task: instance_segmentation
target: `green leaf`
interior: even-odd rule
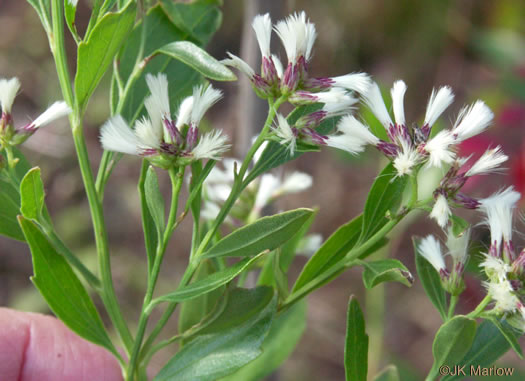
[[[395,282],[399,282],[409,287],[413,284],[413,277],[404,264],[395,259],[386,259],[370,262],[362,262],[364,267],[363,276],[363,282],[366,288],[370,289],[381,283],[394,281]]]
[[[420,253],[419,247],[421,239],[419,238],[413,238],[413,242],[415,255],[416,269],[420,280],[427,295],[440,314],[443,320],[445,320],[447,313],[447,308],[446,293],[441,284],[441,278],[435,269]]]
[[[345,373],[347,381],[366,381],[368,368],[368,348],[369,338],[365,331],[365,323],[363,314],[356,299],[352,296],[349,301],[347,316],[347,327],[344,356]]]
[[[394,217],[398,210],[402,200],[403,194],[408,178],[408,176],[397,177],[397,172],[391,162],[385,168],[377,177],[372,186],[365,204],[363,215],[363,224],[361,234],[359,241],[364,242],[371,237],[382,228],[385,224],[389,222],[388,214]]]
[[[517,339],[515,331],[509,324],[504,321],[501,321],[494,317],[488,319],[498,328],[500,332],[505,338],[516,353],[522,360],[523,358],[523,353],[520,345]]]
[[[179,332],[184,332],[205,319],[213,311],[224,291],[224,285],[212,291],[195,298],[185,301],[181,306],[178,323]],[[192,279],[192,282],[196,282],[201,280],[216,272],[217,269],[214,263],[214,259],[202,260]]]
[[[188,3],[174,2],[170,0],[162,0],[162,5],[166,13],[175,26],[185,33],[189,37],[196,40],[199,45],[203,46],[207,44],[216,30],[220,27],[222,19],[222,15],[218,7],[214,6],[218,2],[207,0],[199,0]]]
[[[75,78],[75,87],[76,101],[80,109],[83,110],[95,89],[127,37],[134,24],[136,12],[136,2],[130,1],[126,7],[120,11],[115,13],[108,13],[101,18],[91,32],[87,40],[80,43],[78,48],[77,71]]]
[[[273,250],[279,247],[291,238],[303,225],[308,220],[312,214],[313,210],[304,208],[300,208],[275,215],[264,217],[252,223],[242,227],[236,230],[222,239],[206,252],[203,254],[203,258],[220,257],[243,257],[252,256],[267,250]]]
[[[220,81],[234,81],[238,78],[224,65],[211,56],[204,50],[193,43],[188,41],[177,41],[166,45],[157,50],[154,54],[163,54],[180,61],[191,67],[198,72],[210,79]]]
[[[292,291],[296,291],[325,272],[335,264],[344,258],[347,253],[351,250],[356,243],[361,231],[362,223],[362,216],[359,216],[346,224],[340,227],[328,238],[314,255],[310,259],[305,265],[294,286]]]
[[[211,274],[205,278],[189,284],[178,289],[175,292],[164,295],[154,299],[148,308],[150,309],[157,304],[164,302],[169,302],[176,303],[192,299],[212,291],[229,282],[248,268],[253,263],[266,253],[262,253],[252,258],[247,258],[240,261],[234,265],[223,270]]]
[[[155,222],[150,212],[147,200],[147,196],[145,187],[147,172],[148,174],[149,164],[147,160],[143,160],[138,187],[141,205],[141,213],[147,259],[148,267],[148,273],[151,273],[155,259],[157,246],[159,239],[159,235],[157,231]]]
[[[496,326],[489,321],[483,321],[478,328],[470,350],[459,361],[455,359],[454,363],[461,366],[465,365],[467,369],[472,365],[476,367],[486,367],[490,366],[510,349],[509,343]],[[442,378],[442,381],[450,381],[464,379],[460,374],[455,376],[447,376]]]
[[[19,185],[24,176],[31,168],[29,164],[22,154],[18,150],[13,149],[15,158],[19,160],[15,168],[15,178],[11,180],[7,170],[0,170],[0,234],[20,241],[24,241],[24,235],[17,221],[17,217],[20,213],[20,205],[21,205]],[[5,156],[2,152],[5,161]]]
[[[138,117],[144,113],[144,100],[150,94],[145,79],[146,74],[150,73],[155,74],[162,72],[168,76],[170,104],[175,105],[184,97],[190,95],[193,87],[202,81],[202,77],[190,67],[165,55],[156,55],[145,67],[140,76],[132,86],[121,110],[121,115],[130,123],[134,122]],[[141,35],[145,33],[145,39],[143,55],[147,57],[151,55],[158,49],[171,42],[184,40],[188,37],[170,21],[163,8],[158,4],[148,10],[145,16],[134,28],[117,57],[119,64],[119,74],[123,83],[127,83],[134,69],[138,56],[141,52]],[[112,83],[112,101],[115,108],[119,95],[115,79]],[[142,31],[145,26],[146,30]]]
[[[396,366],[394,365],[389,365],[377,375],[374,379],[374,381],[400,381],[399,373]]]
[[[148,209],[156,228],[158,238],[160,241],[165,228],[165,204],[158,182],[157,175],[153,166],[149,166],[146,176],[144,188]]]
[[[77,31],[75,21],[77,5],[73,5],[72,1],[70,0],[64,0],[64,13],[66,21],[66,23],[70,31],[74,37],[75,39],[80,40],[80,38]]]
[[[439,367],[444,365],[453,366],[458,364],[458,359],[463,358],[470,348],[474,340],[476,332],[476,321],[461,315],[456,315],[442,325],[435,336],[432,348],[434,363],[429,375],[437,376]]]
[[[102,346],[115,353],[116,352],[108,336],[98,313],[88,294],[68,263],[52,246],[34,223],[19,215],[19,222],[31,250],[34,274],[32,278],[33,282],[55,314],[73,331],[85,339]]]
[[[453,234],[457,237],[461,236],[469,227],[469,223],[465,220],[455,215],[451,215],[450,218],[452,229]]]
[[[21,206],[20,211],[25,218],[34,220],[38,220],[42,213],[45,195],[43,183],[41,179],[41,171],[39,167],[34,167],[25,176],[20,184]]]
[[[306,327],[306,302],[302,300],[284,312],[277,315],[273,321],[269,332],[262,345],[262,349],[263,353],[257,358],[240,369],[235,373],[225,378],[220,381],[255,381],[260,380],[269,375],[281,365],[291,354],[297,345]]]
[[[310,228],[318,212],[318,209],[314,209],[314,213],[310,217],[303,225],[299,231],[287,242],[282,246],[280,255],[279,256],[279,266],[285,274],[287,272],[296,254],[298,246],[301,240],[306,234]],[[271,261],[267,260],[260,273],[257,284],[261,285],[274,286],[274,272]]]
[[[153,381],[175,380],[182,381],[213,381],[232,373],[256,358],[261,354],[261,346],[268,332],[276,310],[277,300],[271,288],[263,287],[252,289],[235,289],[229,296],[227,304],[222,315],[201,331],[199,335],[182,348],[161,370]]]

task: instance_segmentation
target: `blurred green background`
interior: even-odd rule
[[[317,28],[318,36],[310,71],[313,76],[333,76],[355,71],[369,72],[387,92],[394,80],[404,79],[409,88],[404,102],[408,121],[421,122],[432,87],[446,84],[453,87],[457,99],[441,120],[446,125],[452,122],[463,104],[482,98],[497,115],[489,132],[462,145],[461,154],[477,153],[499,143],[511,158],[507,173],[475,179],[467,185],[470,195],[483,196],[506,185],[513,185],[521,192],[525,191],[525,98],[525,2],[520,0],[424,0],[374,1],[350,0],[292,0],[286,1],[224,0],[223,25],[208,47],[213,57],[224,58],[227,51],[250,56],[257,51],[253,34],[247,35],[252,13],[258,9],[271,9],[274,21],[293,11],[305,10]],[[399,284],[390,284],[366,294],[362,285],[360,270],[352,270],[310,296],[307,331],[293,355],[269,380],[344,380],[343,357],[346,306],[350,294],[357,295],[365,311],[371,343],[371,368],[376,370],[393,361],[402,368],[402,380],[420,380],[432,364],[431,341],[440,323],[439,316],[425,296],[418,280],[410,290]],[[319,153],[309,154],[286,166],[286,170],[298,169],[314,176],[314,186],[306,192],[283,199],[273,207],[274,211],[302,206],[317,206],[321,209],[311,231],[327,236],[362,210],[369,187],[384,162],[377,153],[370,150],[358,158],[326,149]],[[61,96],[46,38],[33,9],[25,2],[18,0],[0,0],[0,77],[19,76],[23,89],[15,104],[14,117],[21,125]],[[32,164],[41,166],[46,186],[48,207],[63,238],[88,264],[95,265],[94,247],[88,209],[67,124],[65,120],[41,130],[22,147]],[[104,203],[111,244],[114,278],[122,306],[132,321],[137,320],[146,282],[145,261],[136,184],[140,167],[138,158],[126,157],[118,165],[108,185]],[[0,237],[0,305],[25,310],[47,312],[45,304],[29,281],[32,271],[29,251],[26,245]],[[226,130],[235,142],[235,154],[246,150],[246,141],[259,127],[260,105],[243,97],[242,85],[237,83],[217,84],[227,95],[209,114],[210,125]],[[420,215],[401,227],[383,254],[399,258],[415,273],[410,236],[437,233],[437,227],[427,218]],[[191,224],[187,220],[173,239],[167,255],[159,292],[173,289],[186,266]],[[107,80],[97,91],[89,106],[86,122],[86,133],[93,166],[97,165],[101,153],[97,129],[109,115]],[[478,280],[468,275],[466,292],[462,295],[458,312],[469,312],[484,295]],[[77,19],[80,27],[88,22],[89,12],[87,1],[80,0]],[[509,353],[500,362],[525,370],[515,354]],[[298,257],[290,275],[295,278],[307,258]],[[479,223],[478,213],[464,213],[471,223]],[[486,234],[479,226],[473,236],[482,241]],[[273,46],[285,58],[274,34]],[[516,247],[521,248],[525,242],[519,234]],[[153,362],[162,365],[163,354]],[[525,379],[522,373],[516,380]]]

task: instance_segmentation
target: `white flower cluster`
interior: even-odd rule
[[[427,236],[421,240],[418,251],[436,270],[440,275],[444,288],[452,294],[457,295],[463,291],[464,285],[462,278],[465,267],[468,260],[468,248],[470,236],[470,229],[467,229],[458,236],[453,233],[452,229],[448,229],[447,236],[446,246],[448,250],[448,254],[452,259],[452,264],[450,272],[446,267],[444,256],[442,252],[441,245],[437,238],[432,235]]]
[[[38,128],[45,126],[62,117],[70,114],[71,110],[65,102],[59,101],[54,103],[36,119],[22,127],[16,128],[13,125],[13,118],[11,112],[14,101],[20,89],[20,82],[17,77],[9,79],[0,78],[0,105],[1,109],[0,130],[0,141],[1,145],[17,145],[22,143],[30,136],[37,131]]]
[[[218,160],[229,148],[226,136],[218,129],[203,135],[199,138],[199,125],[206,111],[222,97],[222,92],[210,86],[198,86],[193,89],[193,95],[184,99],[181,103],[175,118],[172,118],[168,88],[167,75],[158,73],[157,77],[149,74],[145,77],[151,94],[145,101],[145,106],[148,116],[137,121],[133,131],[119,114],[107,121],[102,128],[100,140],[106,150],[147,157],[154,164],[160,167],[168,168],[175,163],[186,164],[193,160],[208,159]]]
[[[494,302],[494,308],[496,312],[504,315],[525,329],[525,310],[519,295],[522,290],[525,272],[525,249],[517,256],[512,241],[512,228],[513,216],[516,205],[520,198],[520,194],[514,191],[512,186],[485,199],[480,200],[480,208],[486,217],[485,222],[490,230],[491,244],[489,250],[480,266],[484,269],[488,280],[484,284],[490,297]]]

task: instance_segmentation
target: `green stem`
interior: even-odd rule
[[[454,315],[456,306],[459,300],[459,296],[457,295],[452,295],[451,294],[449,307],[447,315],[447,320],[450,320]]]
[[[52,11],[53,33],[50,37],[50,43],[56,66],[60,84],[65,101],[73,108],[73,113],[70,117],[74,143],[91,213],[99,262],[99,268],[101,276],[102,288],[101,296],[110,318],[121,338],[126,350],[131,348],[133,340],[118,304],[112,280],[109,252],[106,229],[101,205],[98,198],[91,169],[80,117],[80,112],[74,98],[69,71],[67,65],[64,37],[63,8],[63,0],[52,0]]]
[[[477,318],[480,314],[482,314],[487,306],[491,301],[492,299],[490,295],[486,295],[485,297],[473,311],[467,315],[466,316],[473,319]]]
[[[231,193],[223,206],[217,217],[198,247],[183,275],[178,287],[184,286],[190,281],[200,262],[200,257],[204,251],[233,206],[243,188],[248,184],[243,184],[244,176],[251,162],[254,155],[265,139],[271,127],[271,125],[280,106],[286,101],[287,97],[280,97],[274,102],[269,101],[269,113],[262,130],[258,137],[248,152],[235,178]],[[177,307],[178,303],[170,303],[168,305],[143,346],[142,353],[142,357],[146,357],[155,340],[166,324]]]
[[[161,266],[166,249],[172,234],[176,225],[176,221],[179,196],[183,181],[185,166],[178,169],[170,168],[169,173],[172,185],[172,194],[170,210],[168,219],[162,240],[159,244],[150,276],[148,280],[148,285],[143,304],[142,311],[138,326],[137,334],[126,373],[126,377],[130,379],[134,377],[138,363],[139,355],[147,324],[150,314],[146,312],[151,302],[160,271]]]

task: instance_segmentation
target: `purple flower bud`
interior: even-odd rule
[[[523,249],[517,258],[512,264],[512,272],[521,277],[525,274],[525,249]]]
[[[141,151],[140,154],[143,156],[151,156],[159,154],[157,153],[159,152],[155,149],[149,148]]]
[[[314,128],[320,124],[324,119],[327,116],[328,112],[323,110],[319,110],[319,111],[314,112],[304,116],[300,117],[295,124],[296,126],[300,128],[307,127]]]
[[[300,132],[310,137],[315,144],[324,145],[326,145],[326,142],[327,136],[322,135],[315,131],[314,129],[310,128],[304,128],[300,130]]]
[[[320,77],[322,78],[307,78],[304,82],[304,88],[310,91],[316,91],[325,90],[331,88],[335,82],[335,81],[330,78],[324,77]]]
[[[298,74],[297,69],[292,63],[289,63],[287,67],[281,80],[281,91],[286,94],[294,91],[297,87],[299,82],[299,78]]]
[[[271,93],[271,87],[267,81],[262,77],[258,74],[254,74],[252,77],[252,84],[257,94],[262,97],[266,97],[270,95]]]
[[[392,159],[396,157],[397,157],[399,150],[398,146],[392,143],[386,142],[382,140],[377,144],[376,148],[383,153],[383,154]]]
[[[465,208],[470,209],[476,209],[480,206],[480,202],[477,200],[473,198],[462,193],[458,193],[454,196],[453,200]]]
[[[191,126],[188,130],[186,137],[186,149],[190,151],[193,149],[197,142],[198,134],[198,130],[195,126]]]
[[[301,80],[306,80],[308,76],[308,65],[307,61],[305,57],[301,55],[298,59],[297,61],[296,70],[298,73],[300,81]]]
[[[505,240],[503,242],[503,256],[504,260],[508,263],[511,263],[515,260],[516,256],[514,246],[512,241],[510,239],[509,241]]]
[[[500,258],[500,249],[497,241],[493,241],[489,249],[489,255],[496,258]]]
[[[265,81],[270,85],[272,85],[278,83],[279,79],[279,78],[275,65],[271,56],[269,57],[263,57],[262,60],[262,76]]]
[[[514,280],[509,280],[509,282],[512,288],[515,292],[519,292],[522,288],[523,287],[523,283],[520,280],[516,279],[512,279]]]
[[[163,119],[164,124],[172,140],[173,141],[174,141],[179,145],[183,144],[183,139],[174,122],[168,119]]]

